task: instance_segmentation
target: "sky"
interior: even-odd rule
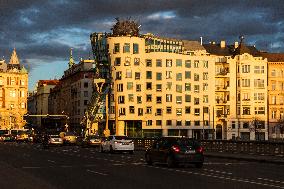
[[[16,48],[20,61],[29,71],[29,91],[34,90],[37,81],[43,79],[60,79],[67,68],[70,55],[70,48],[73,48],[73,56],[76,62],[83,58],[88,58],[91,51],[90,34],[94,32],[109,32],[117,17],[124,19],[130,18],[136,20],[140,25],[141,33],[152,33],[159,36],[182,39],[197,40],[202,36],[204,44],[214,41],[226,40],[227,44],[239,41],[239,36],[244,35],[246,44],[255,45],[258,49],[270,52],[284,52],[284,0],[278,0],[158,0],[38,0],[0,0],[0,57],[9,62],[12,49]]]

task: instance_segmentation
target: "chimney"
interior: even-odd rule
[[[237,48],[239,44],[237,43],[239,42],[235,42],[234,44],[235,50]]]
[[[220,47],[223,48],[225,48],[226,44],[226,43],[223,39],[220,43]]]

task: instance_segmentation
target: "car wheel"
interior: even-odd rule
[[[114,151],[111,145],[110,147],[110,153],[114,153]]]
[[[170,168],[172,168],[176,166],[176,165],[172,156],[169,155],[167,158],[167,166]]]
[[[145,157],[146,162],[148,165],[152,165],[153,163],[151,158],[149,154],[146,154]]]
[[[203,167],[203,163],[196,163],[195,166],[197,168],[202,168]]]

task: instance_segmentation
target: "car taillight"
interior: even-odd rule
[[[202,147],[198,147],[196,150],[196,152],[201,153],[205,152],[204,151],[204,148]]]
[[[176,152],[180,152],[180,148],[177,146],[172,146],[172,149]]]

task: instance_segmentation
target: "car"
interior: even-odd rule
[[[204,154],[203,156],[204,149],[198,141],[194,139],[185,137],[161,137],[152,144],[146,151],[145,156],[145,160],[148,165],[152,165],[154,163],[166,163],[168,167],[173,167],[184,164],[194,164],[197,168],[201,168],[203,166],[204,160]]]
[[[77,136],[72,132],[63,132],[59,134],[63,140],[63,143],[66,144],[76,144],[77,140]]]
[[[9,134],[9,131],[7,130],[0,130],[0,141],[5,141],[6,136],[5,138],[5,136]]]
[[[42,143],[44,148],[49,148],[51,146],[61,146],[63,145],[63,141],[61,137],[60,138],[59,134],[46,134],[43,136]]]
[[[13,139],[11,135],[12,134],[4,134],[2,137],[4,142],[9,142],[13,141]]]
[[[16,136],[16,141],[19,142],[27,142],[29,139],[29,135],[27,130],[19,130]]]
[[[102,137],[101,137],[97,135],[90,135],[86,137],[85,137],[82,142],[82,147],[91,147],[89,146],[99,147],[101,145]]]
[[[131,153],[129,154],[133,154],[134,150],[134,144],[133,140],[129,139],[127,136],[123,135],[119,136],[120,135],[111,135],[101,142],[100,151],[103,152],[107,151],[111,153],[113,153],[117,151],[121,152],[125,152],[124,151]]]

